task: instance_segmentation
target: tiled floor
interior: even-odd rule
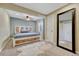
[[[12,46],[12,42],[10,41],[7,45],[5,49],[0,53],[1,56],[77,56],[77,54],[74,54],[68,51],[67,51],[55,46],[55,45],[52,44],[44,41],[37,42],[29,44],[25,44],[20,46],[16,46],[15,48],[10,47]]]

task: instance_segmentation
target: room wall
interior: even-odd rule
[[[52,35],[53,37],[50,38],[50,36],[49,35],[47,35],[47,41],[49,41],[56,45],[57,42],[57,14],[65,11],[70,9],[69,9],[76,8],[76,20],[75,20],[75,40],[76,40],[76,52],[79,53],[79,4],[71,4],[60,9],[60,10],[58,10],[50,14],[50,15],[47,16],[47,34],[49,34],[50,33],[50,35]],[[51,25],[51,27],[49,27]],[[48,24],[50,24],[48,25]],[[48,29],[48,28],[50,28]],[[50,39],[49,38],[50,38]]]
[[[10,17],[10,33],[12,36],[15,32],[15,27],[18,26],[31,26],[32,27],[32,31],[35,32],[36,30],[36,21],[27,21],[22,19]]]
[[[2,49],[3,43],[10,35],[10,23],[9,18],[6,12],[2,9],[0,9],[0,49]],[[5,44],[5,43],[4,42],[4,44]]]
[[[36,27],[37,29],[36,28],[37,32],[40,32],[41,36],[41,40],[45,39],[45,32],[44,25],[45,27],[44,22],[44,21],[45,20],[41,19],[37,21]]]

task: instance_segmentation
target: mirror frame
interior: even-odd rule
[[[65,11],[61,13],[57,14],[57,46],[66,50],[71,52],[76,53],[75,50],[75,14],[76,10],[77,9],[73,8],[72,9]],[[59,45],[59,16],[66,13],[67,12],[71,11],[72,10],[73,10],[72,15],[72,50],[69,49]]]

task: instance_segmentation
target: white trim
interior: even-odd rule
[[[79,56],[79,51],[77,51],[76,52]]]
[[[0,50],[1,53],[2,49],[2,47]]]
[[[2,44],[5,44],[0,48],[0,52],[4,49],[7,43],[9,42],[10,38],[9,36],[6,41],[3,42],[6,42]]]

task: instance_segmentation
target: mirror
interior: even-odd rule
[[[75,53],[75,8],[71,9],[67,11],[57,14],[57,46],[67,50]]]

